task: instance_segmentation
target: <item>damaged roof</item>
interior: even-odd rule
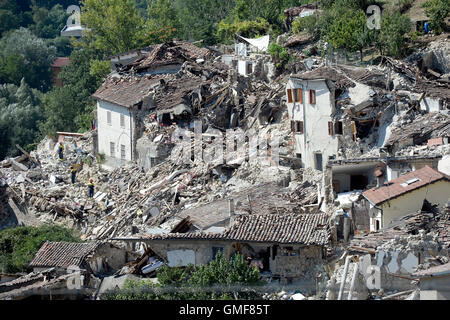
[[[81,266],[85,258],[93,252],[100,244],[100,242],[84,243],[56,242],[52,242],[46,241],[38,251],[29,265],[31,267],[57,267],[66,268],[73,265],[77,266]]]
[[[439,266],[435,266],[428,269],[419,271],[413,274],[416,276],[423,277],[427,277],[445,275],[449,275],[450,273],[450,262]]]
[[[440,172],[435,170],[428,166],[426,166],[420,169],[401,176],[386,183],[382,187],[376,188],[376,187],[363,192],[363,196],[375,205],[379,204],[410,192],[441,180],[450,181],[450,177]]]
[[[155,96],[155,103],[157,107],[157,110],[164,110],[172,108],[180,104],[185,103],[189,106],[188,96],[192,91],[200,87],[209,83],[209,81],[203,81],[202,78],[185,75],[181,78],[176,78],[172,81],[165,83],[163,88]]]
[[[218,199],[201,206],[187,209],[180,212],[178,216],[183,218],[187,217],[191,217],[195,226],[205,229],[216,224],[227,220],[229,216],[228,199],[234,199],[235,212],[241,214],[247,214],[251,212],[256,212],[260,215],[267,214],[271,214],[274,212],[285,214],[286,213],[297,213],[301,206],[318,203],[316,186],[303,185],[294,192],[287,188],[281,188],[273,183],[265,183],[254,186],[227,195],[227,198]]]
[[[343,88],[354,87],[355,83],[341,71],[339,71],[331,67],[327,66],[322,66],[311,71],[300,74],[291,75],[291,79],[292,78],[303,80],[329,80],[334,82],[337,88]]]
[[[138,70],[147,69],[170,64],[179,64],[189,60],[194,60],[208,57],[212,55],[212,51],[205,48],[200,48],[189,42],[169,42],[157,45],[149,54],[130,65],[131,68]]]
[[[109,102],[123,107],[130,108],[143,101],[144,97],[148,95],[152,89],[163,78],[159,77],[148,78],[150,77],[129,76],[131,77],[111,77],[107,78],[98,90],[93,95],[93,99]]]
[[[236,215],[233,225],[221,233],[192,232],[184,233],[147,234],[140,238],[140,240],[213,240],[270,243],[292,244],[315,245],[324,245],[328,243],[330,234],[327,223],[328,219],[326,214],[320,213],[316,214],[275,214],[261,215],[257,214],[243,215]],[[139,240],[137,239],[116,239],[119,240]]]

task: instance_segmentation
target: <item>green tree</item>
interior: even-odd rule
[[[30,28],[35,34],[37,36],[41,38],[55,38],[59,36],[61,31],[66,24],[67,18],[70,16],[66,12],[62,5],[58,4],[51,8],[50,10],[44,7],[32,6],[32,17],[34,24],[31,25]]]
[[[21,80],[23,79],[22,77],[27,71],[24,58],[20,55],[12,55],[8,56],[0,56],[0,83],[7,83],[11,84],[20,85]]]
[[[445,19],[449,16],[450,10],[450,0],[428,0],[422,5],[426,8],[425,11],[426,15],[430,18],[430,28],[438,34],[446,30]]]
[[[42,114],[40,106],[41,92],[30,88],[22,78],[20,87],[10,84],[0,85],[0,135],[2,138],[2,142],[0,145],[0,159],[3,159],[6,155],[14,156],[19,153],[15,145],[18,144],[29,150],[28,146],[33,143],[38,132],[37,122],[42,118]]]
[[[282,68],[289,60],[289,53],[287,49],[278,44],[274,42],[270,44],[268,48],[268,52],[272,57],[277,67],[278,68]]]
[[[380,41],[381,47],[385,54],[390,55],[394,57],[400,58],[405,51],[407,45],[406,36],[409,32],[411,28],[410,25],[410,19],[405,15],[400,14],[399,12],[396,12],[392,14],[383,14],[381,20]]]
[[[171,0],[153,0],[148,8],[148,18],[149,16],[148,24],[151,30],[157,30],[165,28],[174,28],[177,32],[181,32],[181,24],[176,9],[175,9]]]
[[[361,46],[358,42],[358,36],[364,33],[366,26],[366,21],[367,21],[365,13],[361,10],[346,10],[345,12],[335,19],[331,26],[328,28],[326,37],[327,41],[331,43],[334,48],[339,48],[346,49],[352,51],[360,50]]]
[[[28,266],[36,253],[45,241],[56,241],[81,242],[78,236],[74,234],[72,230],[63,227],[51,225],[45,225],[40,227],[20,227],[4,229],[0,231],[0,272],[6,273],[23,272],[28,272],[32,271]]]
[[[167,300],[174,299],[232,299],[236,296],[240,299],[252,299],[260,297],[255,292],[245,289],[250,285],[260,285],[259,272],[257,267],[250,267],[240,254],[236,254],[230,259],[225,258],[221,253],[218,253],[213,261],[206,265],[193,266],[191,265],[184,268],[162,266],[159,270],[157,274],[159,284],[155,285],[144,281],[131,281],[127,282],[123,289],[114,291],[106,295],[105,299],[110,300],[143,300],[147,299],[152,300],[163,299]],[[235,289],[240,286],[243,289]]]
[[[86,34],[86,41],[80,42],[80,44],[84,45],[88,44],[106,56],[124,52],[144,46],[146,43],[145,21],[139,14],[133,1],[129,0],[81,0],[82,10],[81,16],[82,24],[86,25],[90,30]]]
[[[221,41],[230,43],[230,39],[231,40],[235,39],[235,35],[240,35],[244,37],[250,38],[262,36],[266,34],[270,30],[270,26],[268,22],[262,18],[258,18],[257,20],[248,20],[240,21],[236,20],[230,24],[225,20],[223,20],[219,23],[218,28],[217,36]]]
[[[29,30],[24,28],[20,28],[11,32],[0,40],[0,56],[6,57],[20,55],[23,59],[24,66],[26,67],[26,72],[21,75],[32,88],[36,88],[42,91],[48,90],[51,86],[51,74],[50,65],[54,60],[56,55],[56,51],[55,47],[47,45],[44,40],[37,37]]]
[[[180,21],[182,23],[183,35],[183,39],[203,40],[205,44],[210,45],[217,43],[218,39],[217,40],[218,23],[229,15],[233,7],[233,0],[177,0],[175,7],[179,13]]]
[[[69,66],[65,67],[59,75],[64,84],[64,88],[54,88],[43,97],[42,105],[44,110],[45,120],[39,123],[41,135],[38,139],[46,134],[53,134],[58,131],[64,130],[71,131],[83,132],[90,129],[90,123],[93,118],[92,112],[95,107],[95,102],[92,98],[92,94],[96,91],[103,81],[106,72],[105,68],[105,64],[102,59],[102,55],[94,49],[89,48],[78,48],[73,51],[70,57],[71,62]]]

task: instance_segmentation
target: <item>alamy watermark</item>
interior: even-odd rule
[[[252,164],[257,163],[262,165],[275,166],[279,166],[279,137],[273,133],[269,134],[251,129],[245,132],[240,128],[230,129],[226,130],[225,134],[219,130],[211,130],[210,132],[202,133],[202,121],[195,121],[193,131],[177,127],[172,134],[171,142],[177,144],[179,148],[174,148],[171,155],[172,162],[181,162],[189,165],[192,161],[196,162],[201,161],[205,163],[214,165],[227,164],[240,164],[245,161]]]

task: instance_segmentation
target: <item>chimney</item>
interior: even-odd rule
[[[234,199],[230,199],[228,200],[229,204],[229,213],[230,227],[234,222],[234,218],[235,214],[234,207]]]

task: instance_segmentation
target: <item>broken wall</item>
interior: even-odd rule
[[[301,278],[306,277],[314,277],[311,273],[315,268],[319,264],[322,262],[322,247],[318,246],[293,246],[293,250],[296,255],[294,256],[284,256],[282,250],[282,246],[280,246],[275,257],[270,257],[270,269],[272,274],[279,275],[283,277]]]
[[[213,258],[213,248],[221,248],[225,256],[229,256],[232,250],[231,243],[222,241],[192,241],[184,239],[186,240],[173,241],[175,240],[167,241],[153,241],[148,243],[148,246],[159,256],[169,263],[169,264],[176,265],[178,260],[185,261],[195,261],[195,265],[208,264]]]

